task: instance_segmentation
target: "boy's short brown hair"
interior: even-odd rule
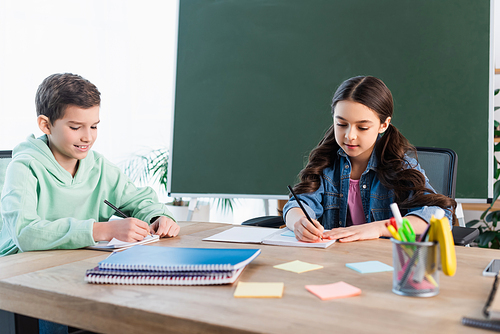
[[[64,111],[68,105],[74,105],[85,109],[100,105],[100,93],[95,85],[89,81],[78,75],[69,73],[54,74],[46,78],[40,85],[37,90],[35,99],[37,116],[43,115],[47,116],[52,124],[58,119],[64,117]]]

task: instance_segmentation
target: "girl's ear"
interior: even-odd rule
[[[392,117],[387,117],[387,118],[381,125],[379,129],[379,133],[384,133],[387,129],[390,124],[391,118]]]
[[[37,121],[39,127],[42,132],[48,135],[52,134],[51,133],[50,126],[50,121],[47,116],[43,115],[39,115],[41,116],[38,116]]]

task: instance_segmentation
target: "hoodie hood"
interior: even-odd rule
[[[71,185],[80,183],[85,181],[90,169],[92,168],[94,157],[93,151],[90,150],[85,158],[79,161],[79,164],[77,172],[74,177],[59,164],[56,160],[48,145],[48,138],[46,134],[36,139],[34,135],[29,135],[26,140],[14,148],[13,153],[13,159],[20,160],[27,165],[36,164],[38,168],[43,168],[50,174],[60,183],[66,185]]]

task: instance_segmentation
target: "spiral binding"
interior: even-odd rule
[[[500,332],[500,322],[498,321],[475,319],[464,317],[462,319],[462,324],[467,326],[485,329],[491,330],[495,331]]]
[[[85,281],[89,283],[102,284],[138,285],[213,285],[231,283],[233,282],[235,277],[225,275],[217,276],[142,276],[132,276],[110,275],[98,275],[90,274],[85,277]]]
[[[212,276],[233,275],[236,270],[212,271],[159,271],[137,270],[126,270],[104,269],[100,269],[99,267],[95,267],[86,271],[86,275],[101,275],[124,276]]]

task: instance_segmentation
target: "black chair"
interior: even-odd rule
[[[416,147],[417,151],[418,159],[420,165],[425,171],[430,183],[437,192],[453,199],[455,198],[456,181],[458,161],[456,153],[452,149],[421,147]],[[475,228],[467,228],[464,221],[462,208],[460,202],[457,206],[456,214],[459,222],[459,226],[454,226],[452,230],[455,244],[465,246],[477,238],[479,234],[479,230]]]
[[[10,150],[0,150],[0,159],[7,158],[12,158],[12,151]]]
[[[250,219],[242,223],[242,225],[253,226],[265,227],[274,228],[279,228],[285,225],[285,223],[282,216],[261,216],[263,217],[258,217]]]
[[[453,150],[444,148],[416,147],[418,157],[418,161],[420,165],[424,170],[433,188],[439,193],[454,199],[455,197],[456,183],[458,160],[457,155]]]
[[[2,150],[4,151],[0,151],[0,194],[1,194],[5,180],[5,176],[6,170],[8,165],[12,159],[12,151]],[[2,218],[0,213],[0,229],[1,231],[2,225]],[[0,204],[0,211],[1,213],[1,202]]]

